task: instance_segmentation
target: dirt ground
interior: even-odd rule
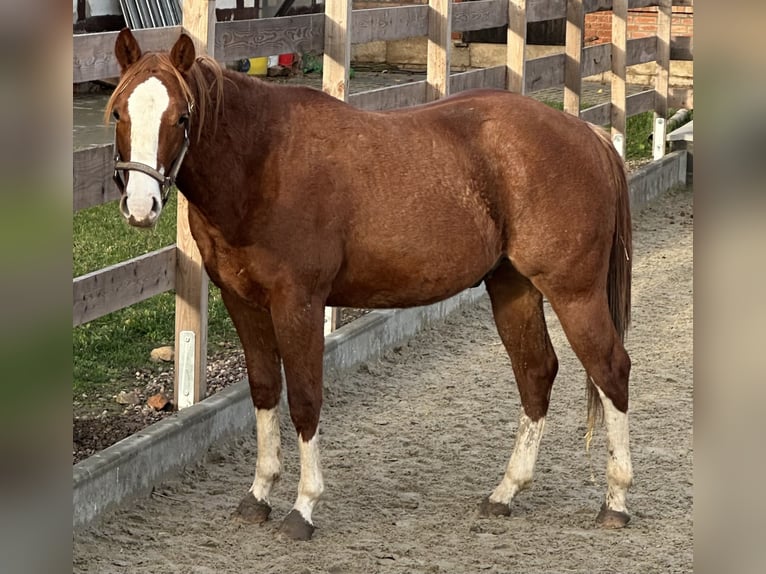
[[[511,518],[478,518],[477,504],[500,481],[512,447],[520,406],[508,359],[495,331],[486,299],[376,361],[326,381],[320,440],[326,491],[314,514],[317,530],[311,542],[292,542],[278,537],[275,527],[292,506],[299,476],[295,436],[287,415],[283,416],[283,476],[272,494],[273,520],[264,526],[248,525],[230,516],[252,482],[256,445],[253,435],[213,447],[202,463],[165,482],[150,495],[104,517],[99,523],[73,535],[73,571],[85,573],[278,573],[599,572],[692,572],[693,551],[692,333],[693,329],[692,239],[693,235],[692,191],[673,191],[633,218],[635,231],[633,327],[626,342],[633,361],[631,396],[631,442],[635,480],[628,500],[633,519],[624,531],[603,531],[593,525],[605,491],[605,445],[603,428],[594,438],[589,456],[584,449],[585,394],[583,370],[568,346],[553,313],[547,312],[552,339],[561,363],[532,486],[516,497]]]

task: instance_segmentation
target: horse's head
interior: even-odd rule
[[[120,81],[107,107],[107,114],[111,113],[116,122],[115,133],[115,170],[114,179],[121,191],[120,210],[130,224],[139,227],[152,227],[158,219],[189,144],[188,130],[193,101],[184,77],[195,62],[195,48],[189,36],[182,34],[169,53],[143,53],[129,29],[123,29],[118,35],[115,46],[115,55],[121,67]]]

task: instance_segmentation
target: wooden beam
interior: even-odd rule
[[[361,44],[376,41],[388,41],[428,35],[428,5],[413,5],[374,9],[354,10],[352,15],[351,38],[351,44]]]
[[[428,36],[427,57],[426,100],[433,101],[445,97],[449,94],[450,59],[452,41],[451,36],[452,14],[452,0],[429,0]]]
[[[114,47],[118,32],[73,35],[73,82],[78,83],[116,77],[120,75],[120,68],[114,55]],[[143,51],[169,50],[182,32],[181,26],[134,30],[134,35]]]
[[[479,69],[457,73],[450,76],[450,92],[452,94],[471,89],[480,88],[492,88],[505,89],[506,77],[506,67],[502,65],[489,68]]]
[[[654,90],[650,89],[631,95],[626,98],[626,116],[630,117],[639,113],[652,110],[654,105]],[[581,111],[580,118],[596,125],[607,126],[611,120],[611,101],[605,103],[593,106]]]
[[[244,58],[266,56],[285,53],[321,53],[324,47],[325,28],[325,15],[320,13],[276,18],[267,18],[256,20],[247,20],[215,23],[215,56],[218,61],[226,62]]]
[[[349,103],[361,109],[372,111],[391,109],[421,104],[426,101],[426,80],[421,80],[400,85],[385,87],[349,95]]]
[[[527,0],[508,0],[507,49],[506,65],[507,69],[506,76],[506,87],[510,91],[522,94],[526,92],[526,36],[528,17]]]
[[[322,90],[338,99],[347,102],[349,97],[351,42],[351,32],[349,28],[352,16],[352,0],[325,0],[325,29]],[[325,307],[324,334],[326,335],[336,330],[340,322],[339,308]]]
[[[186,197],[179,193],[177,204],[176,310],[175,311],[175,393],[176,405],[181,404],[180,377],[184,374],[179,363],[183,332],[190,331],[194,333],[193,404],[201,401],[206,395],[207,326],[208,320],[208,302],[209,282],[198,247],[191,234],[188,217],[189,206]],[[214,56],[215,0],[186,0],[183,4],[183,26],[186,33],[192,38],[198,55]]]
[[[348,101],[350,65],[350,34],[349,25],[352,12],[352,0],[328,0],[325,4],[325,34],[323,64],[323,78],[322,89],[327,93],[343,101]]]
[[[73,326],[78,326],[172,289],[175,283],[175,269],[176,247],[173,245],[73,279]]]
[[[529,93],[548,88],[562,85],[564,81],[565,54],[554,54],[548,56],[532,59],[526,62],[525,79],[525,89],[524,93]]]
[[[626,141],[626,68],[628,0],[614,0],[613,5],[611,53],[612,58],[611,75],[611,104],[610,111],[612,140],[621,156],[625,158]]]
[[[508,0],[479,0],[475,1],[454,3],[452,9],[452,31],[455,32],[478,30],[503,26],[507,25],[508,5]]]
[[[527,16],[529,22],[535,22],[565,18],[567,9],[566,6],[567,0],[528,0],[528,12]],[[585,14],[601,11],[612,10],[612,0],[583,0]],[[658,4],[660,0],[630,0],[629,5],[630,8],[639,8],[659,5]]]
[[[655,98],[655,112],[658,117],[667,118],[668,107],[667,103],[669,86],[670,68],[672,5],[672,0],[661,0],[657,15],[656,55],[657,69],[655,84],[656,97]]]
[[[565,62],[564,79],[565,79],[563,108],[565,112],[579,117],[582,76],[583,37],[584,23],[584,13],[583,0],[567,0],[567,7],[565,49]]]
[[[112,144],[94,146],[73,152],[73,211],[76,211],[115,200],[119,199],[119,193],[113,181],[112,176],[114,169],[114,153]]]

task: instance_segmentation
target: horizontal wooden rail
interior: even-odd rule
[[[175,288],[176,246],[172,245],[161,249],[97,271],[73,279],[73,326],[77,326]]]
[[[73,35],[73,82],[77,83],[105,79],[119,76],[120,68],[114,56],[114,47],[118,32],[105,32],[107,33],[81,34]],[[180,35],[182,28],[179,26],[135,30],[134,34],[140,45],[144,51],[164,50],[169,49]]]
[[[73,211],[76,211],[118,199],[119,195],[117,188],[112,178],[114,167],[113,144],[105,144],[74,151],[73,156]]]
[[[655,97],[656,93],[654,89],[649,89],[626,97],[626,117],[628,117],[654,109]],[[611,102],[605,103],[590,107],[580,112],[581,119],[600,126],[605,126],[610,124],[610,118]]]

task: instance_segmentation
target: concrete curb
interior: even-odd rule
[[[661,159],[648,164],[632,173],[629,180],[631,211],[635,214],[667,190],[677,186],[686,184],[687,176],[687,150],[678,150],[668,154]]]
[[[247,382],[242,381],[123,440],[73,467],[73,527],[86,525],[107,510],[130,498],[149,491],[154,484],[201,457],[212,444],[219,440],[251,429],[254,423],[254,414]],[[324,364],[325,371],[340,371],[378,357],[388,348],[409,338],[429,325],[440,321],[459,308],[476,302],[485,292],[483,287],[467,290],[447,300],[426,307],[373,311],[326,337]],[[686,181],[686,150],[680,150],[635,172],[630,178],[631,208],[637,212],[663,192]]]

